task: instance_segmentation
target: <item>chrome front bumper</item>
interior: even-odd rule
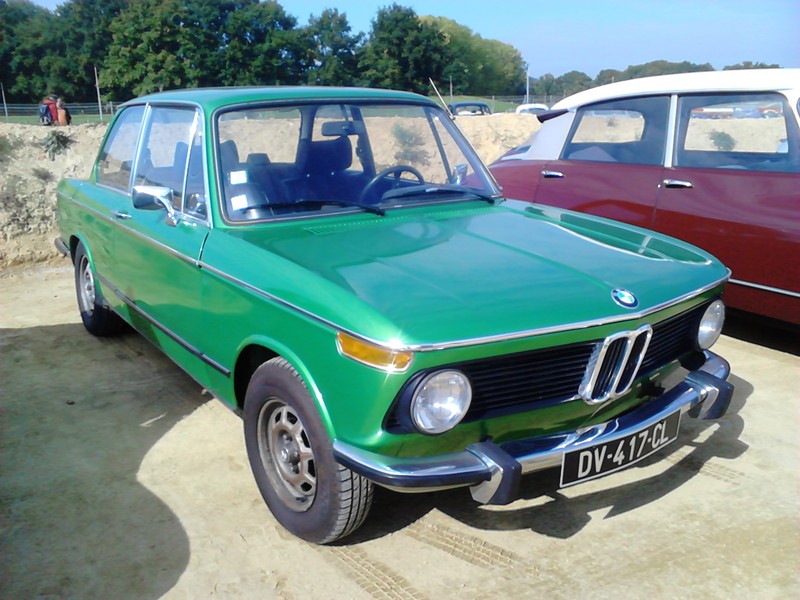
[[[365,451],[339,441],[333,443],[334,456],[339,463],[383,486],[404,491],[425,491],[470,485],[473,499],[486,504],[505,504],[516,499],[521,475],[560,466],[565,453],[602,443],[612,442],[656,423],[678,410],[694,418],[716,419],[726,414],[733,392],[733,385],[726,381],[731,369],[726,360],[706,350],[706,362],[700,369],[690,372],[682,382],[649,403],[610,421],[563,434],[499,444],[487,441],[469,445],[466,450],[450,454],[416,458],[389,457]]]

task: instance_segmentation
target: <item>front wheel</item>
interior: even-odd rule
[[[95,336],[109,336],[117,333],[123,328],[123,322],[121,318],[103,303],[101,294],[96,285],[94,273],[83,243],[81,242],[77,245],[74,257],[75,281],[78,304],[82,321],[86,329]]]
[[[299,375],[289,363],[281,358],[275,358],[261,365],[254,374],[247,388],[244,410],[244,432],[249,461],[259,490],[274,516],[288,531],[310,542],[325,544],[342,538],[356,530],[364,522],[372,502],[373,483],[339,464],[333,458],[332,445],[312,399]]]

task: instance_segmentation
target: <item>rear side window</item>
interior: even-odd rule
[[[599,103],[583,107],[578,110],[561,158],[569,160],[625,163],[629,164],[660,165],[663,161],[670,102],[668,96],[641,97]]]
[[[144,112],[144,106],[134,106],[125,109],[119,116],[108,136],[100,153],[96,169],[96,176],[97,182],[127,192],[129,188],[132,167]]]
[[[678,136],[675,150],[674,165],[682,167],[738,169],[742,170],[798,172],[798,133],[789,109],[783,96],[775,93],[760,94],[723,94],[693,95],[681,97],[678,106],[679,117]]]

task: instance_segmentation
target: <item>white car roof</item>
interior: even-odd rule
[[[622,81],[601,86],[580,92],[564,99],[555,104],[551,109],[567,109],[609,99],[662,93],[667,94],[693,92],[754,91],[776,91],[793,92],[786,95],[795,99],[800,91],[800,69],[752,69],[745,70],[711,71],[654,76]]]

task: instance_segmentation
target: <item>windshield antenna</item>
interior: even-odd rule
[[[442,105],[449,117],[453,120],[453,116],[450,111],[445,101],[439,92],[431,77],[429,81],[440,101]]]

